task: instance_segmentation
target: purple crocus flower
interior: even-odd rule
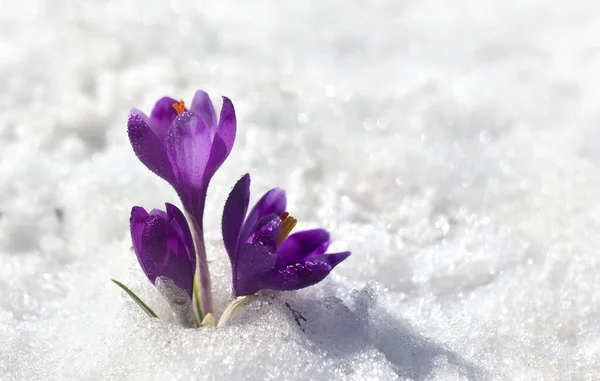
[[[335,266],[347,258],[351,252],[343,252],[331,254],[325,254],[330,242],[329,233],[322,229],[308,230],[289,235],[296,223],[295,219],[286,212],[286,200],[285,191],[279,188],[275,188],[269,191],[260,199],[247,216],[250,192],[250,177],[247,173],[236,184],[229,195],[224,208],[222,223],[222,232],[225,245],[232,267],[233,293],[234,297],[254,294],[262,289],[283,290],[295,290],[316,284],[325,278]]]
[[[148,214],[144,208],[137,206],[132,207],[130,219],[130,230],[134,249],[140,264],[147,277],[154,285],[158,277],[164,277],[169,279],[177,286],[186,292],[192,301],[193,293],[193,286],[196,263],[196,258],[191,233],[184,214],[174,205],[166,203],[166,211],[155,209]]]
[[[172,185],[178,194],[191,224],[197,255],[197,272],[200,282],[200,301],[202,313],[206,314],[212,311],[211,287],[203,235],[203,215],[207,190],[211,178],[227,157],[232,149],[236,133],[236,119],[234,107],[230,100],[224,96],[220,116],[218,120],[208,93],[198,90],[194,97],[189,110],[185,108],[185,103],[166,96],[158,100],[149,117],[135,108],[131,111],[128,122],[128,133],[131,144],[136,155],[149,169]]]

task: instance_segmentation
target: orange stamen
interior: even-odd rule
[[[179,103],[174,103],[173,102],[172,107],[177,111],[178,115],[184,112],[185,110],[185,102],[182,100],[180,100]]]
[[[296,225],[297,221],[294,217],[290,216],[288,212],[283,212],[280,216],[282,223],[280,235],[278,243],[280,245],[288,236]]]

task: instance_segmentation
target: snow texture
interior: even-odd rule
[[[600,134],[600,3],[596,0],[449,0],[149,1],[0,0],[0,243],[0,379],[5,380],[484,380],[600,380]],[[323,226],[331,231],[335,250],[351,249],[354,254],[319,285],[301,291],[265,295],[249,305],[226,328],[194,330],[147,318],[109,279],[114,277],[128,285],[168,320],[167,304],[145,278],[131,249],[127,220],[131,206],[157,207],[179,202],[172,189],[138,162],[126,138],[126,118],[132,106],[149,113],[154,101],[165,94],[189,101],[197,88],[206,89],[218,104],[220,94],[232,98],[238,113],[238,139],[231,155],[209,188],[205,223],[216,309],[222,312],[230,293],[230,270],[220,236],[220,214],[228,191],[244,172],[252,173],[252,203],[269,188],[279,185],[288,191],[290,212],[299,220],[299,229]]]

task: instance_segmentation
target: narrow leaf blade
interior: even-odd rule
[[[141,299],[122,283],[114,279],[110,279],[127,293],[140,307],[149,316],[153,318],[158,318],[158,317]]]

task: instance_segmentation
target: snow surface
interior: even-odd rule
[[[507,0],[303,1],[148,1],[0,0],[0,271],[0,380],[75,380],[126,379],[181,380],[600,380],[600,139],[600,3],[596,1]],[[125,126],[128,110],[134,106],[148,112],[156,99],[165,94],[189,100],[197,88],[231,97],[238,111],[238,138],[233,152],[210,186],[205,222],[217,310],[222,312],[229,295],[229,267],[220,238],[220,212],[230,186],[246,171],[253,175],[253,200],[269,188],[280,185],[288,190],[290,212],[300,220],[299,228],[323,226],[333,232],[334,248],[354,252],[325,282],[303,291],[264,296],[247,307],[227,328],[192,330],[148,318],[109,279],[116,278],[127,284],[165,317],[166,304],[145,278],[130,247],[128,220],[130,206],[161,207],[165,201],[179,203],[172,189],[138,162],[128,143]]]

